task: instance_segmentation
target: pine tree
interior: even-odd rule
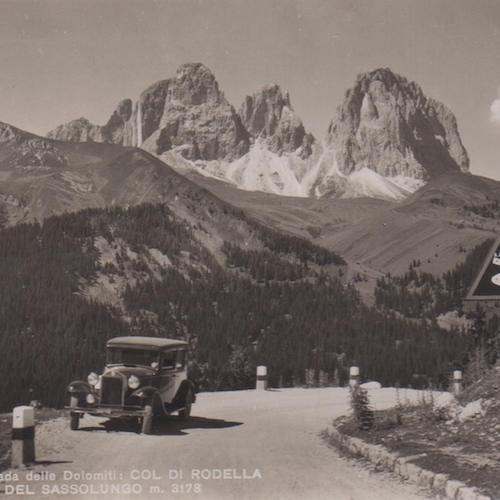
[[[360,430],[368,431],[374,426],[374,412],[370,405],[367,391],[359,386],[351,387],[351,406],[354,418]]]
[[[1,204],[0,205],[0,230],[7,226],[8,222],[9,222],[8,215],[5,205]]]

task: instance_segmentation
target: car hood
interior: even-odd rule
[[[151,377],[157,372],[153,369],[148,367],[142,366],[133,367],[129,366],[123,366],[117,365],[110,367],[106,368],[103,375],[110,375],[113,373],[121,374],[128,378],[129,376],[134,375],[140,378]]]

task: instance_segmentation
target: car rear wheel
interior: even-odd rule
[[[190,417],[193,400],[193,394],[191,389],[189,389],[186,395],[185,400],[185,407],[178,412],[180,420],[186,420]]]
[[[142,419],[141,432],[143,434],[151,434],[152,427],[153,415],[152,406],[150,405],[146,405],[144,409],[145,413]]]
[[[70,429],[73,430],[78,430],[79,426],[80,414],[75,412],[71,412],[70,415]]]

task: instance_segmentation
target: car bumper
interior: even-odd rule
[[[74,413],[85,414],[85,413],[90,414],[94,416],[106,417],[110,418],[131,417],[143,417],[148,412],[143,408],[131,409],[100,407],[74,407],[66,406],[65,409],[69,410]]]

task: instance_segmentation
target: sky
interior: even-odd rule
[[[82,116],[100,124],[105,123],[120,100],[127,97],[136,99],[142,90],[156,81],[173,76],[178,66],[186,62],[202,62],[213,71],[228,100],[238,109],[246,94],[252,94],[267,83],[277,83],[290,92],[291,103],[307,129],[321,139],[347,89],[352,86],[358,74],[384,66],[419,83],[426,95],[442,101],[455,113],[463,142],[470,156],[472,173],[500,179],[500,0],[0,0],[0,120],[41,135],[60,124]]]

